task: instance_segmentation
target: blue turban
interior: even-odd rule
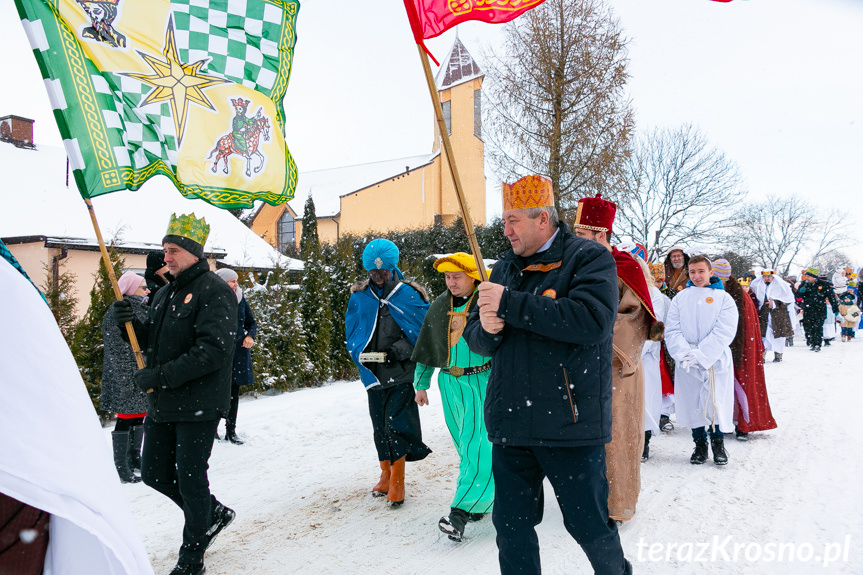
[[[391,241],[384,239],[374,239],[365,248],[363,252],[363,266],[366,270],[383,269],[395,271],[397,275],[400,279],[404,277],[397,265],[399,258],[399,251],[397,246]]]

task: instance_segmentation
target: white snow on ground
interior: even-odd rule
[[[688,429],[678,428],[651,441],[651,459],[642,466],[642,491],[635,519],[621,528],[621,540],[637,574],[792,574],[863,574],[863,495],[859,407],[863,392],[860,379],[863,338],[847,343],[837,342],[815,355],[797,336],[797,346],[786,348],[785,362],[766,366],[771,405],[779,429],[754,434],[747,444],[727,435],[728,467],[689,464],[692,445]],[[420,408],[425,441],[435,452],[424,461],[407,464],[405,506],[394,510],[369,494],[379,475],[365,393],[359,382],[339,382],[321,388],[240,401],[238,428],[247,441],[243,447],[217,441],[210,462],[211,489],[220,500],[237,511],[237,520],[221,534],[205,557],[208,575],[321,573],[344,574],[498,573],[495,534],[490,518],[468,525],[467,540],[454,544],[437,530],[437,519],[448,510],[457,472],[457,459],[445,426],[436,384],[430,391],[431,406]],[[176,561],[183,523],[182,512],[167,499],[142,484],[123,486],[157,575],[167,574]],[[544,574],[591,574],[583,553],[566,532],[550,488],[547,484],[545,519],[538,528]]]

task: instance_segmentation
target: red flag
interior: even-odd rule
[[[541,4],[545,0],[404,0],[405,5],[414,35],[417,44],[422,44],[422,40],[436,37],[455,25],[470,20],[478,20],[490,23],[504,23],[512,20],[527,11]]]

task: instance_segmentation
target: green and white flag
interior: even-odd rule
[[[250,207],[255,199],[278,205],[293,198],[298,171],[284,140],[284,111],[282,105],[289,79],[296,36],[297,0],[15,0],[45,83],[80,193],[86,198],[125,189],[135,190],[156,173],[169,177],[185,197],[197,197],[221,208]]]

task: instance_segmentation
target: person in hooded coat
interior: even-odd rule
[[[357,366],[367,393],[376,449],[381,472],[378,483],[372,488],[372,496],[386,496],[389,507],[401,507],[405,498],[404,482],[406,461],[423,460],[432,451],[423,442],[418,408],[413,387],[416,364],[411,358],[429,303],[425,289],[417,283],[405,280],[398,266],[399,250],[393,242],[380,238],[371,241],[364,249],[362,259],[364,268],[369,271],[369,277],[353,285],[345,316],[347,351]]]
[[[100,409],[118,414],[112,436],[114,459],[118,474],[123,483],[137,483],[141,479],[133,473],[141,471],[141,448],[144,430],[143,425],[147,407],[146,395],[134,385],[133,375],[139,369],[130,345],[122,333],[125,328],[117,325],[112,307],[108,307],[102,322],[103,348],[103,371],[101,385]],[[149,292],[144,277],[128,270],[117,281],[125,300],[129,301],[138,320],[144,322],[148,314],[147,296]]]
[[[149,293],[148,301],[151,303],[154,299],[157,292],[163,287],[173,281],[173,277],[170,273],[164,259],[164,252],[155,250],[148,253],[146,260],[147,267],[144,276]]]
[[[802,274],[803,280],[797,290],[801,308],[803,313],[802,323],[807,343],[811,351],[820,352],[824,334],[824,326],[829,317],[831,322],[835,324],[835,320],[839,318],[839,306],[838,301],[831,285],[819,277],[819,272],[818,268],[808,267]],[[828,307],[833,312],[833,316],[829,316]]]
[[[760,276],[751,281],[750,289],[755,295],[758,302],[759,317],[762,337],[765,353],[774,351],[773,363],[777,363],[782,361],[786,339],[794,336],[792,314],[794,314],[795,297],[789,283],[776,275],[773,269],[762,270]]]
[[[675,245],[668,250],[667,255],[663,263],[665,270],[665,279],[667,287],[664,292],[669,298],[673,298],[686,287],[689,280],[688,271],[688,264],[690,257],[681,245]]]

